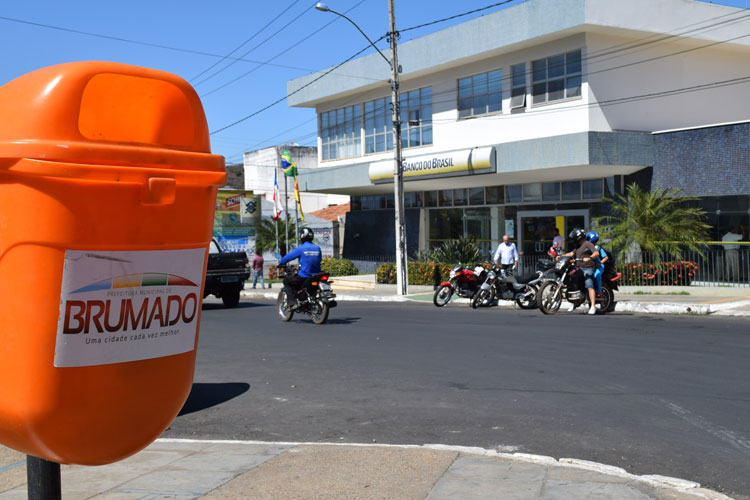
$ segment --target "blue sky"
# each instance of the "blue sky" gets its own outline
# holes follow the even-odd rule
[[[177,74],[192,83],[202,98],[211,131],[220,129],[284,97],[288,80],[338,64],[368,44],[351,24],[333,15],[316,11],[312,0],[249,1],[221,0],[210,2],[203,0],[52,0],[28,2],[4,1],[0,10],[0,45],[3,49],[0,77],[0,85],[33,70],[59,63],[84,60],[107,60],[155,68]],[[283,102],[229,129],[212,135],[213,152],[227,157],[228,162],[241,162],[243,152],[292,141],[302,145],[316,145],[316,117],[313,109],[290,108]],[[464,0],[460,2],[443,0],[395,0],[397,27],[402,29],[495,4],[501,0]],[[374,40],[388,32],[387,0],[327,0],[330,8],[347,14]],[[506,5],[410,32],[402,37],[402,42],[524,1],[511,0]],[[748,0],[712,0],[713,3],[745,8]],[[243,56],[244,61],[221,60],[239,46],[233,57]],[[383,41],[379,46],[384,50],[388,47]]]

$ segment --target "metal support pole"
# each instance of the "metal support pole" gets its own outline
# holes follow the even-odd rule
[[[394,193],[395,227],[397,277],[397,295],[404,295],[408,294],[408,276],[404,211],[401,127],[399,83],[399,67],[397,55],[397,41],[398,35],[395,24],[394,0],[388,0],[390,28],[389,34],[391,53],[392,120],[393,124],[394,150]]]
[[[29,455],[27,455],[27,484],[28,500],[61,500],[61,485],[60,464]]]

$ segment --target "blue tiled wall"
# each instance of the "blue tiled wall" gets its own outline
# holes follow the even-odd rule
[[[683,195],[701,197],[750,194],[750,123],[739,124],[657,134],[654,135],[654,163],[652,187],[661,186],[665,188],[684,187]]]

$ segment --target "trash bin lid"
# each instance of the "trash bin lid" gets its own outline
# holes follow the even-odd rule
[[[193,88],[183,79],[167,72],[118,63],[93,61],[67,63],[48,67],[26,74],[0,87],[0,108],[3,118],[0,122],[0,159],[26,158],[79,163],[224,172],[224,157],[210,153],[210,143],[207,124],[201,101]],[[0,169],[8,162],[0,162]]]

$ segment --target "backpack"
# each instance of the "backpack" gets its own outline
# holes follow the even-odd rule
[[[604,262],[604,269],[602,275],[604,277],[610,277],[616,275],[616,269],[615,271],[616,266],[615,257],[614,253],[609,251],[605,249],[601,246],[599,246],[599,249],[604,251],[607,254],[608,258],[606,262]]]

